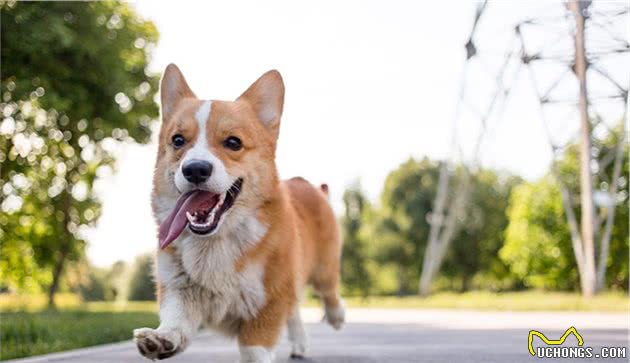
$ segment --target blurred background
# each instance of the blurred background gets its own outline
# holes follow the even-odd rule
[[[0,195],[0,302],[2,339],[1,360],[127,339],[132,328],[157,324],[152,265],[157,244],[149,197],[159,126],[157,96],[160,73],[169,62],[178,63],[198,97],[209,99],[234,99],[263,72],[275,68],[283,74],[287,89],[277,162],[281,177],[303,176],[315,183],[328,183],[344,237],[342,283],[349,306],[483,309],[488,310],[574,310],[627,311],[629,278],[627,105],[630,80],[630,9],[626,1],[584,2],[505,2],[321,1],[311,3],[235,1],[218,3],[141,1],[135,2],[3,2],[1,6]],[[77,325],[71,333],[66,323],[70,319]]]

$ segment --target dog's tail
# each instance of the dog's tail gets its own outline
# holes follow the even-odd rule
[[[329,197],[329,188],[328,184],[324,183],[323,182],[320,186],[320,189],[327,198]]]

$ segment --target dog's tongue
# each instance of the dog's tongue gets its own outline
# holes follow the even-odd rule
[[[159,245],[162,250],[166,247],[179,236],[187,225],[188,221],[186,214],[187,211],[192,214],[196,211],[204,211],[209,210],[215,206],[218,201],[218,195],[206,191],[196,190],[181,195],[177,201],[174,209],[160,226],[159,231]]]

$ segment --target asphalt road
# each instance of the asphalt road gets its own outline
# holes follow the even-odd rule
[[[348,362],[468,362],[478,363],[505,362],[511,363],[530,362],[628,362],[628,314],[597,313],[513,312],[485,312],[442,310],[409,310],[351,309],[347,315],[348,324],[340,331],[335,331],[327,325],[319,322],[321,311],[313,309],[304,309],[303,314],[309,339],[309,349],[306,360],[289,360],[289,346],[285,336],[276,351],[277,362],[311,363]],[[544,359],[532,357],[528,351],[527,342],[529,330],[534,329],[541,331],[550,339],[557,339],[571,326],[575,326],[583,338],[585,347],[593,347],[593,353],[599,353],[602,346],[613,346],[626,347],[626,358],[612,359]],[[32,358],[19,361],[24,363],[47,362],[93,362],[97,363],[122,362],[149,362],[140,356],[132,342],[124,342],[115,344]],[[235,342],[209,332],[203,332],[193,342],[187,351],[166,361],[174,363],[180,362],[197,363],[205,362],[222,363],[233,363],[238,361],[238,350]],[[570,335],[562,346],[577,346],[577,339]],[[539,338],[534,338],[534,346],[543,346]]]

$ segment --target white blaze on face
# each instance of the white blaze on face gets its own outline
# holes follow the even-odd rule
[[[231,186],[236,178],[232,177],[228,174],[222,161],[211,152],[208,141],[207,128],[208,121],[212,105],[212,101],[203,101],[197,112],[195,114],[195,118],[198,124],[198,132],[196,140],[194,140],[195,144],[188,150],[182,159],[175,174],[175,185],[180,192],[184,193],[197,187],[186,180],[181,169],[185,163],[191,160],[201,160],[208,161],[212,166],[212,172],[210,178],[201,187],[217,194],[224,194]]]

